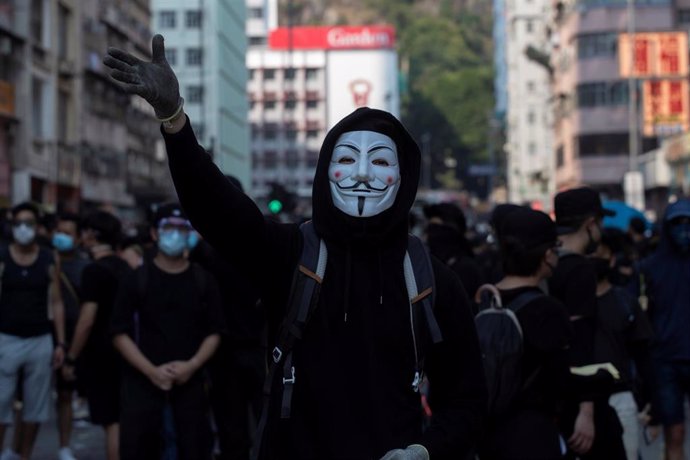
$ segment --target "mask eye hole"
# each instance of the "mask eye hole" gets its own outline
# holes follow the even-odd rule
[[[378,166],[390,166],[389,162],[387,160],[383,159],[374,159],[372,162],[373,165]]]
[[[338,159],[337,163],[340,164],[354,164],[355,162],[354,158],[347,156]]]

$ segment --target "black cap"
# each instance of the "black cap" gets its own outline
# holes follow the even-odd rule
[[[599,195],[595,190],[587,187],[581,187],[564,191],[557,194],[554,201],[554,209],[556,221],[559,228],[559,233],[566,233],[576,231],[576,227],[580,225],[584,219],[591,216],[602,217],[615,215],[615,212],[604,208]]]
[[[499,239],[513,238],[521,242],[527,249],[549,244],[556,244],[557,240],[557,234],[556,225],[550,217],[545,213],[528,208],[521,207],[513,210],[501,219],[499,234]]]
[[[425,206],[423,210],[427,219],[431,219],[435,217],[441,219],[444,223],[449,224],[457,228],[460,232],[465,233],[467,229],[465,216],[462,211],[457,205],[450,203],[439,203]]]
[[[153,218],[153,225],[156,226],[160,223],[161,220],[168,218],[176,218],[181,220],[188,221],[188,219],[182,208],[179,204],[175,203],[165,203],[158,206],[154,213]]]

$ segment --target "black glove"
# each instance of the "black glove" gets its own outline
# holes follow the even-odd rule
[[[113,79],[119,82],[127,93],[136,94],[142,97],[153,107],[158,118],[165,119],[175,116],[181,108],[182,100],[180,96],[178,81],[172,69],[165,58],[164,39],[162,35],[158,34],[152,38],[152,62],[143,61],[124,51],[113,47],[109,48],[108,52],[103,61],[104,65],[112,69],[110,74]]]
[[[386,453],[380,460],[430,460],[430,456],[427,450],[424,446],[418,444],[414,444],[409,446],[405,449],[398,449],[392,450]]]

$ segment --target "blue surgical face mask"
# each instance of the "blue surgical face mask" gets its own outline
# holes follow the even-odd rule
[[[179,230],[159,230],[158,249],[168,256],[173,257],[178,257],[182,255],[187,247],[187,235]]]
[[[191,250],[195,248],[198,245],[199,241],[199,235],[196,231],[191,231],[188,236],[187,241],[188,248]]]
[[[56,232],[52,239],[52,243],[55,248],[60,252],[68,252],[73,250],[75,246],[73,237],[65,233],[60,232]]]
[[[676,246],[683,252],[690,252],[690,223],[684,222],[673,225],[671,225],[670,230],[670,234],[671,238]]]
[[[12,231],[14,240],[19,244],[24,246],[32,243],[35,239],[36,232],[35,231],[35,227],[29,225],[25,223],[21,223],[12,227]]]

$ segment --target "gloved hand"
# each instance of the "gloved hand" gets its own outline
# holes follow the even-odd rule
[[[172,69],[165,58],[164,39],[162,35],[158,34],[152,38],[152,62],[143,61],[124,51],[113,47],[109,48],[103,62],[108,67],[112,69],[110,74],[112,78],[122,84],[123,89],[130,94],[136,94],[142,97],[153,107],[158,118],[165,119],[175,115],[182,103],[179,91],[178,81]]]
[[[398,449],[392,450],[386,453],[380,460],[430,460],[430,456],[427,450],[424,446],[418,444],[414,444],[409,446],[405,449]]]

